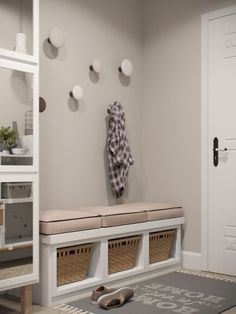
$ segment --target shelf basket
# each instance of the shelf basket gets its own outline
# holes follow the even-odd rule
[[[121,239],[109,240],[108,243],[108,273],[110,274],[127,270],[135,267],[136,265],[137,255],[141,236],[131,236],[133,237],[119,238]]]
[[[93,245],[94,244],[90,243],[81,245],[62,248],[57,249],[57,286],[61,286],[67,284],[83,280],[85,279],[88,271],[90,258]]]
[[[150,233],[149,238],[149,262],[150,264],[166,260],[170,258],[171,256],[172,250],[176,235],[176,229],[171,229],[173,230],[168,230],[152,233]]]
[[[26,198],[30,197],[32,184],[31,182],[9,182],[5,183],[2,183],[2,188],[1,197],[7,199],[22,198]]]

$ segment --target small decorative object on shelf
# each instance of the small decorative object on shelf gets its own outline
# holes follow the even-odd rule
[[[9,151],[16,143],[16,134],[14,130],[13,130],[9,127],[1,127],[0,130],[0,143],[2,147],[3,152],[8,153],[9,153]]]
[[[13,155],[25,155],[27,152],[26,148],[12,148],[11,151]]]
[[[24,33],[17,33],[16,36],[16,46],[15,51],[18,52],[26,54],[28,53],[26,45],[26,34]]]
[[[25,198],[26,198],[30,197],[31,193],[31,189],[32,185],[31,182],[5,182],[7,183],[2,183],[2,193],[1,197],[4,199]]]
[[[18,122],[14,121],[12,123],[12,128],[15,133],[16,137],[16,147],[18,148],[22,148],[22,145],[20,140],[18,128],[17,123]]]
[[[25,112],[25,135],[32,135],[33,133],[33,111],[31,110],[29,110]]]

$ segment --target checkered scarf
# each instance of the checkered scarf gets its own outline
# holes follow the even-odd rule
[[[108,107],[109,120],[109,124],[107,138],[108,167],[109,172],[109,176],[111,184],[112,190],[117,199],[123,195],[128,176],[129,168],[134,162],[130,152],[128,141],[126,137],[125,130],[125,115],[122,107],[119,102],[115,102]]]

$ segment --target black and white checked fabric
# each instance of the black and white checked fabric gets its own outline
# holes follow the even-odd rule
[[[115,102],[108,107],[109,120],[109,124],[107,138],[108,167],[110,180],[113,193],[117,199],[123,195],[128,176],[129,168],[134,162],[130,152],[130,148],[126,137],[125,130],[125,115],[122,107],[119,102]]]

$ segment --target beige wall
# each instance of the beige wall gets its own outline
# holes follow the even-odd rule
[[[181,0],[177,1],[169,0],[162,1],[150,0],[143,0],[144,17],[144,85],[143,96],[142,131],[142,159],[143,165],[142,176],[144,199],[149,200],[157,200],[164,202],[178,203],[184,206],[187,224],[184,239],[184,250],[200,252],[201,223],[200,218],[200,175],[201,145],[200,141],[201,127],[200,113],[201,107],[201,14],[236,4],[236,0]]]
[[[201,231],[200,212],[200,162],[201,54],[201,14],[210,11],[236,4],[236,0],[188,0],[170,1],[144,0],[140,2],[135,0],[69,0],[41,0],[40,37],[41,50],[40,67],[40,95],[46,98],[48,106],[46,112],[40,115],[40,126],[41,208],[68,208],[86,205],[114,203],[107,177],[104,155],[106,132],[105,116],[108,103],[120,99],[125,109],[127,121],[127,132],[133,154],[136,162],[130,173],[128,190],[122,202],[143,200],[176,203],[183,205],[185,209],[187,222],[184,240],[184,250],[200,252],[200,235]],[[59,26],[66,34],[66,46],[57,53],[45,41],[52,26]],[[127,56],[133,61],[135,70],[130,83],[120,80],[116,70],[121,60]],[[88,67],[93,58],[101,58],[104,68],[99,83],[89,74]],[[74,84],[81,84],[85,91],[85,96],[78,106],[68,98],[68,92]]]
[[[40,115],[40,208],[48,209],[57,208],[73,208],[85,205],[112,204],[114,201],[107,178],[105,156],[106,124],[107,108],[109,104],[117,100],[121,102],[126,113],[127,133],[135,163],[130,170],[128,189],[122,201],[129,201],[140,200],[142,196],[142,187],[140,151],[141,139],[140,127],[141,123],[141,94],[142,64],[140,4],[137,0],[49,0],[40,0],[40,95],[47,100],[47,110]],[[58,52],[51,48],[46,40],[51,28],[57,26],[66,33],[66,46]],[[118,67],[123,58],[130,58],[134,65],[134,73],[130,82],[119,76]],[[99,58],[103,62],[104,68],[99,81],[89,74],[89,66],[94,58]],[[69,91],[75,84],[81,84],[85,91],[84,99],[77,105],[73,100],[69,99]]]

